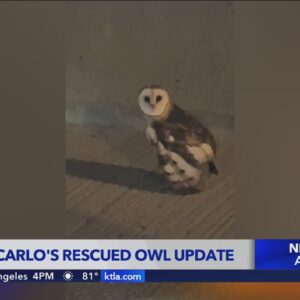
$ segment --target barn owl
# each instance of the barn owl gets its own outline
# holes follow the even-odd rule
[[[218,174],[214,159],[216,155],[216,144],[213,136],[208,129],[204,126],[190,114],[172,102],[168,93],[165,89],[159,86],[147,86],[142,88],[138,98],[139,105],[148,122],[148,126],[146,130],[146,136],[150,144],[154,147],[157,157],[159,166],[165,175],[168,181],[175,191],[182,193],[193,193],[201,191],[202,184],[204,176],[203,167],[204,165],[208,166],[209,173]]]

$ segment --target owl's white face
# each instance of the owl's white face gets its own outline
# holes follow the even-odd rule
[[[144,114],[150,117],[157,117],[165,115],[169,109],[171,103],[170,100],[169,96],[167,92],[161,88],[157,88],[145,87],[141,92],[139,96],[139,105]]]

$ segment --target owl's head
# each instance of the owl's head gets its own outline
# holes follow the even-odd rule
[[[170,110],[172,104],[169,96],[166,90],[159,86],[147,86],[143,88],[142,88],[138,98],[139,101],[139,105],[143,113],[147,116],[151,118],[151,117],[156,119],[159,118],[163,118],[167,116]]]

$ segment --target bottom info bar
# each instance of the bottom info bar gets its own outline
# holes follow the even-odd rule
[[[135,284],[149,282],[300,282],[300,271],[291,271],[283,270],[279,271],[263,270],[101,270],[97,271],[93,270],[19,270],[0,270],[0,284],[5,284],[14,282],[42,283],[46,282],[67,283],[89,283],[93,282],[102,284],[107,283],[128,283]]]

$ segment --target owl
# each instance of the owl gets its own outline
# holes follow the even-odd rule
[[[149,142],[153,147],[156,153],[159,167],[165,175],[167,180],[176,192],[186,194],[200,192],[203,187],[203,181],[207,174],[211,173],[217,175],[218,171],[214,161],[216,154],[216,143],[214,138],[210,131],[194,117],[189,113],[172,102],[168,93],[165,89],[159,86],[145,86],[139,94],[138,99],[140,108],[149,123],[146,130],[146,136]]]

